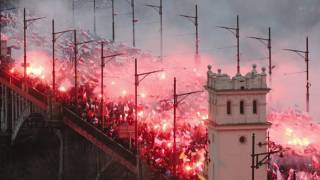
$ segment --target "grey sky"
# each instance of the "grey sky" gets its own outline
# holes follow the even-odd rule
[[[266,48],[257,42],[247,38],[247,36],[266,36],[268,27],[272,27],[273,49],[273,59],[276,66],[274,73],[274,90],[280,93],[279,99],[275,99],[277,107],[287,107],[297,104],[304,110],[305,88],[305,74],[300,74],[285,76],[284,73],[300,71],[304,71],[305,66],[304,61],[295,55],[282,51],[283,47],[304,50],[305,46],[304,41],[307,34],[310,38],[311,91],[311,112],[319,119],[320,111],[316,110],[320,96],[320,86],[318,82],[319,53],[320,31],[319,19],[320,15],[320,0],[315,0],[164,0],[164,16],[165,54],[178,53],[193,56],[194,40],[194,25],[185,19],[177,16],[177,14],[194,15],[194,6],[197,2],[199,6],[200,52],[210,55],[213,60],[214,68],[230,69],[235,73],[235,58],[236,48],[218,49],[222,47],[227,47],[235,45],[235,38],[231,33],[216,28],[216,25],[235,26],[237,13],[240,17],[240,25],[241,63],[243,67],[247,67],[254,63],[265,67],[268,61],[260,59],[266,57]],[[155,55],[159,55],[159,17],[154,10],[144,6],[146,3],[157,5],[160,0],[136,0],[136,17],[138,21],[136,28],[137,47],[151,52]],[[63,29],[71,26],[71,0],[21,0],[21,7],[25,6],[36,14],[50,17],[55,17],[57,26]],[[127,0],[115,0],[116,15],[116,40],[131,45],[131,26],[130,5]],[[97,6],[103,6],[97,9],[97,31],[100,36],[111,38],[111,16],[110,1],[104,0],[97,0]],[[77,27],[93,30],[92,20],[93,22],[92,12],[93,0],[76,0],[76,13]],[[186,45],[192,50],[180,52],[180,45]],[[44,25],[49,28],[49,20]]]

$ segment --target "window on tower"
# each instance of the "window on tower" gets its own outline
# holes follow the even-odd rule
[[[231,101],[227,101],[227,114],[230,115],[231,113]]]
[[[253,108],[252,111],[253,109],[253,114],[257,114],[257,101],[255,99],[253,102]]]
[[[244,101],[241,100],[240,103],[240,114],[244,114]]]

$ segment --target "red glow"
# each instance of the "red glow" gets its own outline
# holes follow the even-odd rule
[[[140,60],[138,66],[141,72],[162,68],[166,71],[145,79],[139,88],[142,87],[139,91],[140,94],[138,114],[139,118],[139,141],[145,143],[141,143],[141,152],[147,152],[142,156],[154,165],[155,168],[163,169],[165,167],[167,171],[173,162],[167,157],[172,157],[173,136],[172,107],[172,91],[173,77],[177,77],[179,91],[183,92],[187,92],[201,89],[206,81],[206,65],[214,62],[206,58],[202,58],[202,64],[195,67],[193,59],[185,55],[178,55],[169,58],[162,63],[156,62],[151,58],[147,58],[140,54],[134,54],[130,53],[131,49],[122,48],[127,57],[121,65],[117,64],[110,64],[110,69],[104,73],[106,85],[106,94],[108,101],[117,103],[127,98],[132,102],[133,100],[134,85],[133,78],[134,71],[133,64],[130,58],[138,55]],[[202,174],[207,163],[206,159],[207,143],[206,126],[204,122],[208,120],[207,99],[207,93],[202,93],[187,98],[180,104],[178,110],[177,129],[177,153],[179,157],[178,168],[181,171],[179,175],[182,179],[192,174]],[[268,118],[273,124],[270,130],[271,140],[285,148],[289,148],[293,153],[288,155],[288,159],[293,158],[295,153],[301,156],[313,155],[313,163],[309,166],[315,169],[320,153],[320,141],[318,136],[320,127],[305,114],[289,112],[290,113],[270,113]],[[99,69],[98,61],[92,60],[94,56],[99,57],[94,51],[86,50],[92,54],[88,61],[83,61],[78,70],[79,74],[78,80],[80,85],[87,85],[94,89],[88,93],[84,92],[83,98],[101,98],[100,89]],[[50,56],[42,52],[28,52],[28,64],[27,73],[30,78],[39,78],[51,85],[51,60]],[[60,86],[57,91],[64,92],[69,92],[73,86],[73,67],[67,56],[61,57],[57,61],[56,77],[57,82]],[[277,93],[273,94],[275,99],[279,99],[286,94],[287,89],[279,89],[277,85]],[[10,73],[18,72],[23,75],[23,67],[16,65],[16,67],[11,69]],[[302,172],[298,176],[307,178],[306,172]],[[249,65],[242,68],[243,72],[248,72]],[[232,70],[224,70],[224,73],[232,74]],[[16,63],[21,64],[22,58]],[[162,102],[163,99],[169,99],[168,101]]]
[[[192,170],[192,166],[191,168],[188,164],[186,167],[185,165],[185,170],[187,171],[191,171]]]
[[[62,86],[61,86],[57,89],[61,92],[66,92],[66,88]]]
[[[125,96],[127,95],[127,91],[126,90],[122,90],[122,95]]]
[[[146,95],[145,93],[141,93],[140,95],[143,99],[144,97],[145,99]]]

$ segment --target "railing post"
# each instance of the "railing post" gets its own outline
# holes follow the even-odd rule
[[[4,131],[3,124],[3,122],[2,122],[4,119],[4,85],[0,84],[1,88],[1,105],[0,120],[0,130],[3,131]]]
[[[11,104],[10,108],[12,109],[10,109],[11,113],[10,119],[11,125],[11,129],[14,129],[15,125],[14,113],[15,99],[15,93],[14,91],[10,89],[10,94],[11,102],[10,106]]]

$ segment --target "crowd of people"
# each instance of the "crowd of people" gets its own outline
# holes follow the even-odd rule
[[[141,156],[152,168],[156,169],[161,173],[168,176],[173,176],[173,166],[172,162],[174,158],[176,159],[177,175],[186,179],[196,179],[203,171],[206,165],[207,155],[207,136],[206,129],[189,124],[185,122],[177,127],[177,136],[179,140],[175,156],[173,150],[172,127],[168,126],[160,125],[155,121],[145,119],[152,116],[142,116],[140,113],[138,127],[138,140],[139,152]],[[82,117],[82,119],[103,130],[107,135],[116,140],[123,145],[129,148],[130,146],[132,151],[134,151],[136,146],[129,145],[130,139],[121,139],[118,130],[121,126],[134,126],[134,104],[129,97],[125,96],[112,101],[108,100],[104,101],[104,122],[101,121],[101,101],[100,97],[95,97],[92,91],[94,90],[88,86],[80,86],[78,92],[77,105],[76,107],[75,98],[68,96],[75,93],[73,88],[70,93],[66,92],[61,92],[57,94],[61,102],[70,107]],[[164,102],[159,102],[159,107],[163,107],[157,109],[157,113],[161,114],[161,111],[170,111],[169,104],[164,104]],[[140,104],[138,108],[138,112],[146,112],[142,104]]]
[[[173,131],[172,122],[169,114],[172,114],[172,105],[170,101],[159,101],[156,109],[149,109],[147,104],[139,104],[137,109],[138,113],[138,147],[141,158],[145,160],[152,168],[169,177],[173,175],[173,168],[172,161],[176,158],[177,176],[187,179],[195,179],[202,174],[207,162],[207,138],[206,129],[190,124],[185,121],[177,126],[177,147],[175,156],[173,150]],[[78,96],[76,97],[74,88],[64,91],[57,90],[54,94],[57,102],[69,108],[85,121],[87,121],[130,150],[135,152],[136,141],[133,137],[122,139],[118,130],[124,126],[134,126],[134,114],[135,110],[132,95],[121,96],[116,99],[112,99],[105,98],[104,103],[104,108],[103,121],[101,117],[101,97],[93,93],[94,87],[90,85],[87,84],[78,86]],[[49,96],[53,94],[50,85],[46,84],[41,78],[29,76],[27,80],[29,86],[34,88],[39,93]],[[18,79],[22,80],[23,76],[13,68],[10,68],[9,73]],[[163,120],[164,116],[167,120]]]
[[[171,119],[172,103],[169,101],[158,101],[156,108],[151,110],[146,107],[149,105],[139,104],[138,109],[138,146],[140,157],[146,161],[151,167],[164,175],[169,177],[173,176],[174,169],[173,162],[176,162],[176,174],[183,179],[201,179],[205,174],[208,162],[207,137],[207,131],[205,126],[199,126],[183,121],[177,125],[176,138],[177,136],[177,144],[176,153],[173,152],[173,129]],[[125,126],[134,126],[134,119],[135,110],[132,96],[120,96],[115,99],[104,98],[104,110],[103,118],[101,118],[101,96],[94,94],[94,87],[86,84],[78,86],[78,97],[75,96],[75,89],[55,92],[56,100],[76,113],[81,118],[104,132],[110,137],[130,150],[135,152],[135,143],[134,139],[122,138],[118,128]],[[317,147],[306,144],[288,144],[292,146],[287,150],[285,155],[289,157],[293,161],[281,160],[279,157],[273,156],[273,164],[269,170],[269,179],[274,180],[285,180],[302,179],[319,180],[319,175],[320,164],[318,160],[320,157],[314,154],[318,154]],[[296,130],[295,127],[308,122],[310,126],[308,126],[310,132],[314,131],[318,126],[312,123],[309,117],[302,113],[292,111],[282,114],[277,113],[269,114],[268,119],[273,122],[274,130],[281,128],[272,134],[280,133],[291,129]],[[45,95],[52,95],[51,87],[43,82],[40,78],[36,78],[28,77],[27,81],[29,86]],[[9,69],[8,73],[13,77],[21,81],[23,79],[21,74],[15,71],[10,64],[0,66]],[[278,134],[278,144],[286,144],[280,140],[290,141],[290,138],[294,138],[291,131],[283,134],[287,136],[281,139],[281,135]],[[296,146],[301,147],[305,145],[304,152],[292,148]]]

